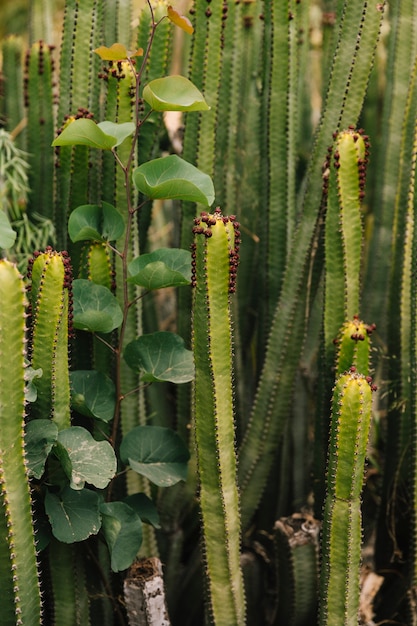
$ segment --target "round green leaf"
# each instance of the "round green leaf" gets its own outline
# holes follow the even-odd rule
[[[69,217],[68,226],[68,230],[70,238],[74,242],[89,240],[100,241],[113,241],[121,237],[124,231],[124,220],[115,207],[103,201],[102,206],[90,204],[80,206],[73,210]]]
[[[179,384],[189,382],[194,379],[194,365],[192,352],[185,348],[184,340],[179,336],[173,333],[165,331],[162,331],[143,335],[127,345],[124,352],[124,357],[129,367],[138,372],[142,372],[142,380],[146,382],[157,382],[166,381]]]
[[[92,332],[97,332],[108,333],[120,326],[123,318],[123,313],[116,299],[108,288],[85,279],[77,279],[73,281],[73,324],[75,328]]]
[[[171,155],[152,160],[142,164],[133,170],[133,181],[137,189],[142,193],[152,199],[177,199],[200,203],[209,207],[214,201],[215,196],[213,183],[210,177],[191,164],[176,155]]]
[[[188,250],[167,248],[161,248],[151,253],[142,255],[134,259],[129,265],[128,269],[131,276],[128,281],[142,286],[149,290],[167,287],[176,287],[190,284],[191,280],[191,254]]]
[[[12,247],[15,241],[16,237],[16,232],[12,229],[8,218],[5,212],[0,209],[0,248],[8,249]]]
[[[133,562],[138,552],[142,542],[142,523],[140,518],[134,510],[127,504],[123,502],[113,502],[109,503],[104,503],[100,506],[100,510],[102,517],[102,528],[109,550],[111,558],[111,569],[116,572],[127,569]]]
[[[141,520],[150,524],[157,529],[161,528],[158,510],[157,509],[153,501],[143,493],[136,493],[124,498],[123,501],[131,507],[139,516]]]
[[[84,145],[93,148],[106,150],[110,150],[117,144],[117,137],[107,135],[97,124],[90,119],[84,118],[75,119],[69,123],[52,143],[53,146]]]
[[[116,401],[115,385],[112,380],[102,373],[94,370],[78,370],[70,372],[71,388],[71,407],[79,413],[88,417],[93,417],[101,420],[107,422],[113,418]]]
[[[44,472],[46,460],[58,436],[58,427],[52,420],[46,419],[37,419],[27,422],[25,434],[25,444],[26,458],[29,475],[37,479],[41,478]]]
[[[146,477],[155,484],[162,487],[167,487],[175,484],[181,480],[186,480],[187,470],[187,463],[189,459],[189,452],[183,441],[177,433],[171,429],[155,426],[138,426],[133,429],[123,438],[120,448],[120,456],[122,461],[137,473]]]
[[[210,109],[201,93],[193,83],[183,76],[175,75],[164,77],[153,80],[146,85],[143,91],[143,98],[151,107],[154,111],[201,111]]]
[[[119,146],[123,141],[134,133],[135,129],[135,124],[132,122],[116,123],[109,121],[104,121],[97,124],[100,129],[107,135],[114,137],[116,141],[115,147]]]
[[[74,426],[60,431],[58,435],[58,441],[67,452],[70,463],[70,470],[69,477],[71,481],[71,487],[76,490],[82,490],[86,481],[100,489],[104,489],[115,475],[117,467],[117,460],[113,449],[109,442],[105,441],[96,441],[86,429],[78,426]]]
[[[84,489],[80,491],[76,491],[67,486],[58,495],[47,491],[45,498],[45,510],[48,516],[52,529],[53,535],[60,541],[67,543],[72,543],[85,540],[91,535],[97,534],[101,526],[101,519],[99,509],[99,494],[88,489]]]

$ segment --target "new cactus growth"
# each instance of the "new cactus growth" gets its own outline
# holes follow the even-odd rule
[[[24,439],[25,393],[25,316],[26,298],[23,281],[15,266],[5,260],[0,260],[0,472],[0,526],[1,530],[0,545],[0,560],[2,611],[1,622],[4,626],[29,625],[39,625],[41,618],[41,604],[31,506],[31,501],[25,456]]]
[[[371,417],[372,392],[371,381],[363,375],[357,373],[353,367],[348,373],[343,374],[337,379],[333,394],[331,426],[329,446],[327,476],[327,490],[324,511],[322,546],[322,556],[319,622],[320,626],[356,626],[358,622],[359,598],[359,571],[361,555],[361,503],[360,498],[363,484],[364,468]]]
[[[232,351],[230,294],[234,292],[238,259],[239,231],[233,217],[224,217],[217,208],[213,214],[202,213],[200,218],[195,218],[193,253],[193,345],[196,371],[194,389],[195,436],[200,487],[200,503],[203,522],[204,555],[208,580],[210,612],[214,623],[226,626],[244,624],[245,606],[242,575],[240,565],[240,531],[239,498],[236,480],[236,467],[232,375]]]

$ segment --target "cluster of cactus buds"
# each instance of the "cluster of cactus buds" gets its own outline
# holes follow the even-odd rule
[[[212,214],[202,211],[199,217],[194,218],[194,226],[192,230],[195,235],[203,235],[206,239],[210,239],[213,235],[214,229],[218,228],[222,223],[225,227],[228,234],[229,242],[229,293],[234,293],[236,290],[236,284],[237,270],[239,263],[239,249],[241,241],[240,236],[239,223],[234,215],[228,216],[223,216],[220,208],[217,207]],[[191,282],[192,286],[196,286],[196,243],[191,244],[192,258],[192,277]],[[231,224],[233,231],[226,226]]]

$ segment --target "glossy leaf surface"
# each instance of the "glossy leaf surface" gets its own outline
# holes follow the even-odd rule
[[[74,426],[59,432],[58,439],[59,444],[66,450],[69,461],[69,477],[71,481],[71,487],[76,490],[81,490],[87,482],[95,486],[100,489],[104,489],[115,475],[116,471],[117,463],[114,451],[109,442],[105,441],[96,441],[86,429],[78,426]],[[64,469],[68,470],[68,464]]]
[[[181,480],[185,480],[187,473],[187,463],[189,459],[189,452],[183,441],[177,433],[171,429],[155,426],[138,426],[133,429],[123,438],[120,448],[120,455],[123,462],[128,465],[136,472],[146,477],[155,484],[162,487],[167,487],[175,484]]]
[[[88,417],[93,417],[101,420],[107,422],[113,418],[116,401],[115,388],[113,381],[102,373],[94,370],[77,370],[70,373],[71,387],[71,407],[79,413]]]
[[[102,515],[102,528],[111,556],[111,567],[113,571],[121,571],[127,569],[133,562],[138,552],[142,542],[142,523],[140,518],[134,510],[127,504],[123,502],[112,502],[110,503],[103,503],[100,507],[100,511]]]
[[[77,279],[73,281],[73,323],[75,328],[92,332],[101,332],[106,333],[110,332],[116,328],[121,324],[123,316],[121,309],[116,299],[108,288],[94,283],[85,279]]]
[[[69,123],[52,143],[52,147],[60,146],[83,145],[93,148],[107,150],[111,150],[117,143],[117,138],[106,134],[97,124],[90,119],[82,118],[76,119]]]
[[[132,261],[129,265],[130,281],[149,290],[167,287],[176,287],[190,284],[191,278],[191,255],[189,251],[181,249],[166,248],[162,248],[150,253],[141,255]]]
[[[45,509],[51,525],[54,536],[60,541],[67,543],[77,542],[86,539],[91,535],[97,534],[101,525],[101,519],[99,509],[99,495],[94,491],[87,489],[77,491],[68,486],[58,494],[47,492],[45,498]]]
[[[194,84],[185,77],[177,75],[169,76],[155,79],[146,85],[143,91],[143,98],[151,107],[154,111],[206,111],[210,109],[203,96]]]
[[[142,374],[142,380],[149,382],[167,381],[179,384],[189,382],[194,379],[194,365],[192,352],[186,348],[183,339],[174,333],[163,331],[146,334],[131,342],[125,347],[124,357],[129,367]]]
[[[69,235],[73,243],[86,240],[101,241],[113,241],[121,237],[124,231],[124,222],[122,217],[115,207],[104,201],[101,206],[93,204],[82,205],[73,210],[70,215],[68,223],[68,229]]]
[[[171,199],[186,200],[192,202],[198,202],[209,207],[214,201],[214,187],[211,178],[191,164],[176,155],[171,155],[147,162],[136,168],[133,173],[133,181],[137,189],[145,195],[152,199]]]

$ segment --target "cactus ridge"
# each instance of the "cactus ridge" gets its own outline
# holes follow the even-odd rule
[[[249,521],[258,504],[271,468],[277,443],[282,435],[289,412],[290,392],[293,386],[304,337],[304,321],[301,309],[305,306],[308,295],[305,289],[308,279],[311,250],[316,238],[318,225],[321,215],[317,203],[324,155],[334,130],[358,120],[374,56],[382,21],[382,12],[366,2],[355,0],[344,4],[344,13],[338,38],[328,90],[306,178],[305,192],[302,205],[303,217],[295,229],[289,252],[279,301],[273,317],[262,370],[251,413],[239,453],[239,467],[240,485],[245,484],[245,494],[242,490],[242,516]],[[352,42],[351,28],[357,32],[359,23],[361,27],[359,37]],[[280,371],[280,363],[286,364],[284,377]],[[268,418],[271,411],[275,413],[273,421]],[[346,59],[353,59],[351,64],[346,63]],[[338,332],[339,324],[332,337]]]
[[[15,620],[6,623],[35,625],[40,623],[41,615],[41,599],[31,507],[31,501],[24,445],[25,385],[24,377],[26,345],[25,311],[26,299],[23,280],[14,265],[5,260],[0,260],[0,267],[0,344],[0,480],[1,526],[5,531],[5,539],[0,540],[0,567],[5,593],[2,614],[6,620],[13,614]]]
[[[224,217],[217,208],[213,214],[203,213],[196,219],[193,229],[195,240],[192,248],[193,262],[193,342],[196,370],[194,390],[195,437],[200,485],[200,504],[203,523],[203,544],[209,591],[209,603],[213,620],[220,625],[244,624],[245,605],[242,574],[240,567],[240,531],[239,498],[236,480],[236,466],[234,420],[234,402],[232,382],[232,350],[230,296],[234,292],[238,259],[239,229],[233,217]]]
[[[36,254],[30,265],[29,273],[31,278],[30,293],[32,317],[30,351],[32,367],[42,369],[43,375],[37,382],[38,397],[32,408],[34,416],[54,419],[60,429],[70,425],[69,393],[69,384],[68,325],[71,318],[71,299],[70,292],[72,271],[70,260],[66,253],[59,253],[49,248],[45,252]]]
[[[54,137],[54,93],[53,86],[54,64],[52,55],[53,47],[46,44],[42,41],[33,43],[27,54],[25,60],[25,91],[24,95],[28,118],[27,131],[27,142],[31,153],[29,177],[31,191],[28,210],[52,219],[53,210],[54,158],[50,147]]]
[[[371,379],[352,368],[349,372],[345,373],[338,377],[333,391],[332,416],[328,454],[327,481],[327,490],[324,511],[322,546],[323,555],[321,577],[321,585],[320,626],[342,625],[353,626],[357,624],[359,605],[359,576],[361,552],[361,504],[360,497],[362,489],[368,437],[370,428],[373,384]]]

